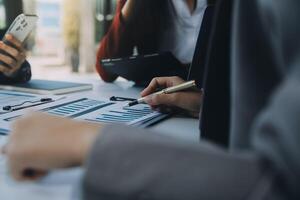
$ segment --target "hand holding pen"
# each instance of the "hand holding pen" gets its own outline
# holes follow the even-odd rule
[[[151,96],[155,96],[163,94],[170,94],[181,91],[186,90],[191,88],[196,87],[195,81],[188,81],[190,82],[186,82],[176,85],[166,88],[152,94],[143,97],[133,101],[128,104],[128,106],[133,106],[141,103],[145,103],[147,99]],[[154,79],[154,81],[156,80],[158,79]]]
[[[162,106],[172,107],[176,107],[188,111],[191,115],[195,116],[195,117],[199,115],[200,108],[202,103],[202,90],[196,89],[194,82],[186,82],[182,79],[178,77],[162,77],[158,78],[154,78],[145,90],[141,94],[142,98],[136,101],[140,102],[144,102],[148,104],[153,107]],[[157,88],[167,88],[158,92],[157,93]],[[195,90],[187,90],[193,88]],[[135,102],[131,102],[130,106],[131,105]]]

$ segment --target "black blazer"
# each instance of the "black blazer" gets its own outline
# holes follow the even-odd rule
[[[217,1],[218,0],[207,0],[208,5],[215,5]]]
[[[230,52],[231,30],[232,0],[227,0],[225,1],[219,1],[214,13],[216,14],[213,20],[213,26],[210,35],[209,48],[208,46],[207,52],[204,76],[202,85],[205,90],[204,100],[203,104],[200,124],[201,134],[202,138],[213,141],[223,146],[228,146],[229,142],[230,116],[229,112],[230,110],[230,103],[229,84],[230,76],[229,72],[230,62]]]

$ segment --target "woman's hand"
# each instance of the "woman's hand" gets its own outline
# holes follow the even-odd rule
[[[17,180],[23,181],[30,180],[35,180],[42,177],[49,171],[53,169],[63,168],[81,165],[83,164],[91,147],[101,128],[101,125],[75,121],[70,119],[53,116],[39,113],[36,113],[19,120],[15,123],[7,145],[2,149],[3,153],[7,155],[9,168],[11,175]]]
[[[158,78],[154,78],[148,86],[141,94],[142,97],[148,96],[145,100],[147,104],[151,105],[153,107],[162,106],[173,107],[182,109],[186,111],[191,115],[198,118],[199,114],[201,105],[202,97],[202,92],[201,90],[193,91],[185,91],[168,94],[150,95],[155,92],[159,89],[175,86],[185,82],[184,80],[178,77],[160,77]]]
[[[24,62],[26,58],[26,51],[23,46],[22,43],[12,36],[12,35],[9,34],[5,36],[4,41],[5,42],[1,41],[0,44],[0,72],[4,73],[5,75],[9,77],[14,75],[20,68]]]
[[[130,22],[128,21],[132,20],[133,17],[136,4],[136,0],[127,0],[121,12],[122,12],[122,16],[125,22]]]

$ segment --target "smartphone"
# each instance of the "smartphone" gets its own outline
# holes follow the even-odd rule
[[[17,39],[21,42],[23,43],[35,27],[39,16],[35,15],[20,14],[20,15],[16,17],[16,18],[11,25],[6,33],[7,34],[11,34]]]

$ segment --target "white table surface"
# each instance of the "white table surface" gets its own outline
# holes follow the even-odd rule
[[[46,178],[39,182],[31,183],[18,183],[14,181],[9,177],[6,165],[6,160],[4,156],[0,154],[0,200],[15,200],[19,199],[26,200],[58,200],[79,199],[79,184],[83,173],[83,169],[77,168],[75,169],[58,171],[50,173]],[[134,98],[139,97],[140,88],[134,88],[132,83],[121,80],[116,81],[114,84],[107,84],[99,80],[98,76],[73,76],[75,77],[70,77],[65,81],[72,81],[88,83],[92,83],[94,87],[92,91],[81,92],[80,95],[91,94],[106,98],[113,96],[132,97]],[[153,130],[169,136],[178,138],[186,141],[187,142],[198,142],[199,138],[198,124],[198,120],[189,118],[172,117],[150,128]],[[3,136],[0,136],[0,147],[7,141],[7,137]],[[79,94],[70,94],[74,96]]]

